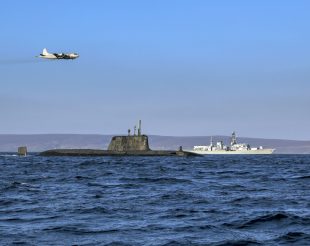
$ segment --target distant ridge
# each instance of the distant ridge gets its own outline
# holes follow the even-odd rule
[[[87,134],[36,134],[32,135],[16,134],[0,134],[0,152],[16,152],[19,145],[20,146],[27,146],[29,152],[38,152],[50,149],[61,148],[82,148],[107,149],[109,143],[113,135]],[[253,146],[262,146],[265,148],[277,148],[275,153],[292,154],[310,154],[310,141],[290,140],[271,139],[249,138],[240,137],[237,142],[246,142]],[[177,137],[171,136],[167,136],[149,135],[149,139],[150,147],[155,150],[170,149],[174,150],[182,145],[184,149],[190,149],[195,145],[207,145],[210,141],[210,136]],[[225,144],[229,143],[230,137],[228,136],[213,136],[213,141],[223,140]]]

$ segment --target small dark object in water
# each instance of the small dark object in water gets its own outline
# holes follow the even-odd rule
[[[25,146],[20,146],[22,147],[18,147],[18,155],[21,156],[27,156],[27,147]]]

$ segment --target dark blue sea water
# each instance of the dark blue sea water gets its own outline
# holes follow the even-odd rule
[[[7,245],[310,245],[310,155],[230,156],[213,156],[189,158],[165,157],[112,157],[81,158],[63,157],[42,157],[35,155],[22,158],[4,154],[0,156],[0,245]]]

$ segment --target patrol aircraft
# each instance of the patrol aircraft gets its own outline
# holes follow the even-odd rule
[[[67,53],[69,54],[61,53],[48,53],[47,49],[45,48],[44,47],[42,54],[39,54],[41,55],[36,57],[47,59],[72,59],[72,60],[77,58],[80,56],[76,53]]]

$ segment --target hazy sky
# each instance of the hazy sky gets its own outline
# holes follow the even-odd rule
[[[259,0],[255,1],[217,1],[176,0],[148,1],[114,1],[41,0],[35,1],[1,0],[0,5],[0,84],[0,133],[99,133],[103,134],[124,133],[140,119],[143,121],[143,131],[149,134],[172,135],[228,135],[235,129],[240,136],[272,138],[310,139],[310,1]],[[52,52],[78,52],[81,58],[73,61],[41,61],[33,56],[40,54],[45,47]]]

